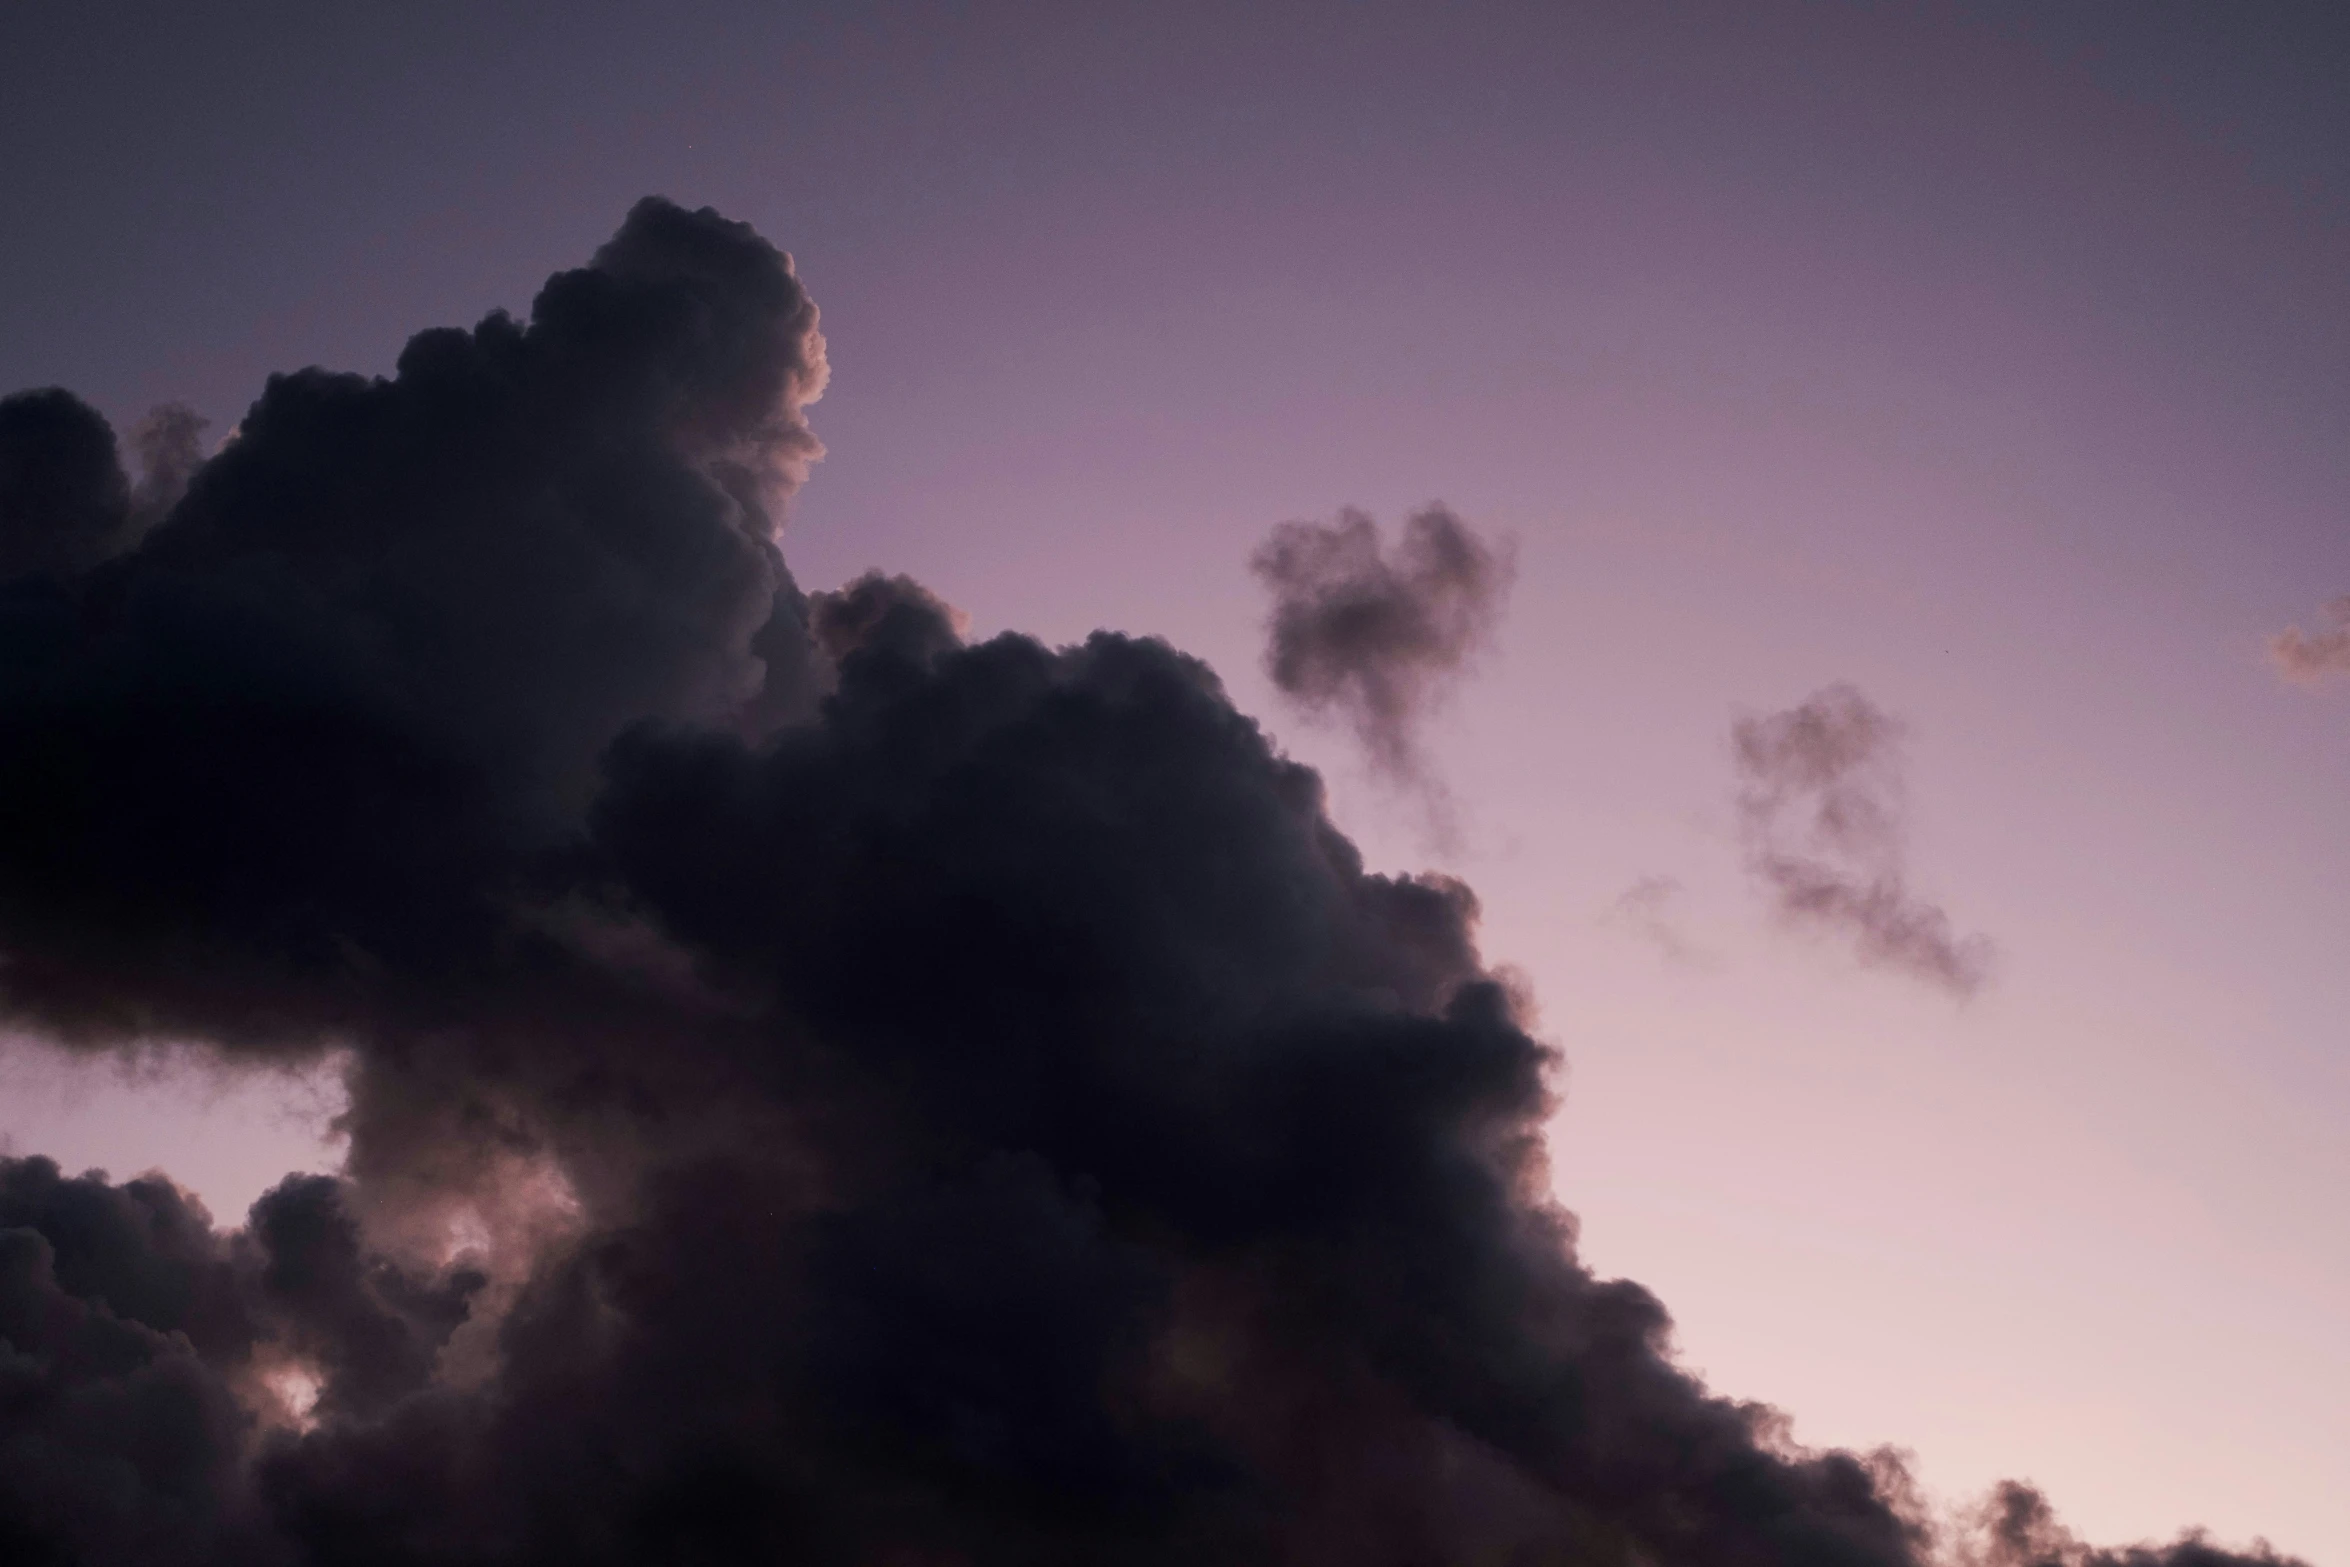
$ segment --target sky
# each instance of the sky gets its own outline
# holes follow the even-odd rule
[[[1446,869],[1476,887],[1485,955],[1522,973],[1568,1066],[1550,1136],[1553,1180],[1596,1270],[1645,1282],[1674,1313],[1678,1355],[1718,1390],[1782,1407],[1805,1443],[1908,1448],[1926,1484],[1953,1498],[2028,1477],[2091,1539],[2166,1538],[2188,1525],[2350,1567],[2350,1049],[2350,684],[2281,680],[2265,646],[2350,587],[2350,28],[2330,6],[2121,5],[793,6],[14,7],[0,23],[0,388],[68,385],[123,427],[172,400],[230,431],[271,372],[312,364],[388,375],[409,332],[525,307],[543,278],[591,253],[641,195],[714,206],[788,249],[821,311],[832,379],[808,417],[828,452],[792,505],[784,549],[801,583],[829,588],[871,567],[913,574],[987,633],[1143,632],[1201,655],[1292,755],[1316,766],[1373,866]],[[1275,524],[1361,508],[1391,529],[1433,501],[1511,548],[1515,577],[1495,632],[1425,734],[1453,830],[1272,685],[1252,553]],[[1972,995],[1856,961],[1851,942],[1775,919],[1742,825],[1733,727],[1843,682],[1901,723],[1907,881],[1996,954]],[[0,1147],[127,1174],[160,1165],[231,1218],[288,1168],[331,1168],[332,1071],[246,1079],[160,1062],[62,1061],[21,1042],[0,1065]]]

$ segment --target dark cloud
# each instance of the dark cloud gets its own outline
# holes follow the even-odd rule
[[[2293,626],[2269,640],[2268,649],[2273,664],[2284,678],[2298,683],[2315,685],[2334,675],[2350,674],[2350,595],[2331,600],[2325,609],[2333,627],[2308,634]]]
[[[1972,995],[1987,979],[1994,949],[1984,936],[1959,936],[1945,912],[1908,889],[1904,867],[1904,795],[1899,753],[1902,726],[1849,685],[1820,690],[1796,708],[1760,718],[1742,718],[1732,727],[1742,836],[1749,870],[1769,890],[1778,913],[1794,924],[1850,938],[1859,961],[1911,974],[1963,998]]]
[[[873,571],[837,591],[812,596],[810,629],[817,647],[836,665],[863,649],[927,665],[932,657],[960,646],[966,626],[964,616],[920,584],[907,577]]]
[[[132,432],[140,472],[135,484],[122,468],[116,435],[101,416],[67,391],[53,388],[0,397],[0,583],[35,575],[65,575],[85,570],[132,545],[175,506],[202,460],[205,421],[181,405],[155,408]]]
[[[418,337],[393,378],[280,377],[159,524],[109,557],[0,592],[0,996],[12,1020],[97,1046],[168,1030],[242,1057],[347,1052],[351,1154],[342,1177],[291,1177],[225,1232],[164,1180],[67,1179],[40,1159],[0,1167],[0,1554],[82,1567],[505,1567],[534,1563],[1403,1563],[1497,1561],[1916,1567],[1930,1546],[1891,1459],[1794,1450],[1771,1411],[1717,1400],[1675,1365],[1658,1301],[1582,1268],[1541,1160],[1554,1061],[1475,949],[1476,899],[1455,880],[1375,876],[1325,815],[1319,780],[1276,753],[1203,665],[1161,644],[1103,634],[1059,651],[1013,635],[969,646],[952,611],[913,582],[876,576],[811,600],[783,572],[772,509],[816,450],[799,412],[822,378],[813,312],[783,257],[737,224],[648,202],[590,267],[552,280],[528,319]]]
[[[647,202],[589,267],[550,279],[525,323],[495,314],[473,330],[418,334],[387,381],[310,370],[273,378],[222,452],[189,478],[185,422],[150,425],[151,479],[187,492],[132,551],[99,562],[100,522],[128,504],[103,423],[63,393],[10,402],[6,558],[90,566],[0,584],[0,788],[29,829],[0,836],[0,931],[14,1004],[70,1034],[180,1030],[291,1038],[376,1011],[409,980],[443,993],[480,960],[524,856],[576,832],[605,746],[636,721],[772,722],[813,702],[804,602],[782,565],[773,508],[819,450],[801,413],[825,375],[815,310],[782,257],[740,224]]]
[[[113,431],[96,411],[61,389],[44,389],[0,397],[0,579],[81,570],[112,554],[126,539],[131,503],[130,485],[122,469]]]
[[[2301,1567],[2260,1541],[2246,1553],[2225,1549],[2192,1532],[2167,1545],[2145,1544],[2114,1549],[2087,1547],[2062,1525],[2043,1496],[2029,1485],[2010,1481],[1998,1486],[1976,1516],[1972,1537],[1961,1542],[1965,1567]]]
[[[1482,538],[1440,503],[1411,514],[1393,553],[1384,550],[1373,518],[1349,507],[1330,523],[1294,521],[1278,526],[1251,559],[1252,569],[1273,596],[1265,667],[1279,690],[1310,714],[1337,716],[1351,726],[1375,767],[1392,779],[1423,787],[1434,781],[1418,735],[1421,723],[1495,627],[1513,574],[1510,555]]]
[[[0,1160],[0,1472],[0,1543],[11,1562],[108,1563],[270,1561],[278,1555],[277,1528],[252,1486],[251,1463],[283,1439],[294,1414],[274,1377],[297,1364],[322,1416],[356,1417],[420,1389],[479,1276],[460,1271],[437,1280],[413,1280],[387,1261],[363,1255],[336,1180],[294,1177],[255,1204],[249,1229],[220,1235],[199,1206],[158,1176],[111,1186],[100,1174],[67,1179],[46,1159]]]

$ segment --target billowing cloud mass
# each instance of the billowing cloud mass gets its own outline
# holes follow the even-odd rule
[[[1554,1062],[1475,950],[1475,898],[1454,880],[1375,876],[1324,814],[1316,776],[1277,755],[1202,664],[1151,640],[965,642],[951,611],[914,582],[877,575],[811,600],[783,568],[774,510],[817,452],[802,415],[824,378],[816,315],[785,258],[741,225],[647,201],[587,267],[551,279],[527,318],[417,336],[391,378],[281,376],[144,533],[103,423],[61,393],[13,403],[0,616],[0,999],[9,1022],[98,1050],[168,1035],[248,1060],[348,1053],[351,1152],[343,1175],[290,1177],[225,1231],[164,1178],[67,1177],[38,1157],[0,1163],[0,1560],[29,1567],[504,1567],[508,1564],[1556,1563],[1914,1567],[1938,1551],[1892,1457],[1794,1450],[1771,1411],[1717,1399],[1673,1364],[1659,1302],[1581,1267],[1540,1158]],[[2241,1562],[2195,1545],[2147,1562]]]
[[[1294,521],[1278,526],[1251,559],[1252,569],[1272,595],[1266,667],[1277,688],[1310,714],[1338,716],[1352,728],[1375,768],[1393,780],[1420,787],[1435,783],[1420,740],[1420,725],[1497,623],[1513,572],[1509,554],[1483,539],[1440,503],[1410,515],[1392,555],[1384,551],[1374,519],[1351,507],[1329,523]]]
[[[1984,936],[1959,936],[1945,911],[1909,890],[1904,869],[1904,792],[1899,753],[1902,726],[1850,685],[1822,689],[1795,708],[1764,717],[1741,718],[1733,727],[1741,828],[1748,869],[1768,891],[1779,914],[1794,924],[1850,939],[1860,962],[1909,974],[1964,998],[1976,992],[1988,977],[1994,949]]]
[[[2268,648],[2272,662],[2283,677],[2294,682],[2314,685],[2333,675],[2350,675],[2350,595],[2331,600],[2325,609],[2333,627],[2307,634],[2295,625],[2269,640]]]

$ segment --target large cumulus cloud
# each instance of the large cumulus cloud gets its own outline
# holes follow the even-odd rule
[[[588,267],[551,280],[528,318],[415,338],[393,378],[280,377],[158,521],[136,529],[110,434],[59,393],[39,405],[64,442],[11,497],[0,561],[0,997],[11,1021],[98,1049],[167,1032],[231,1053],[349,1052],[352,1156],[342,1176],[291,1178],[225,1231],[159,1176],[118,1184],[29,1160],[0,1167],[0,1535],[11,1560],[84,1564],[1281,1563],[1563,1562],[1912,1567],[1933,1548],[1890,1457],[1795,1451],[1769,1411],[1716,1399],[1671,1362],[1668,1316],[1646,1291],[1584,1270],[1540,1159],[1554,1060],[1475,949],[1476,899],[1457,881],[1373,875],[1325,814],[1318,779],[1278,754],[1201,663],[1150,640],[966,642],[955,613],[916,583],[879,574],[811,600],[783,569],[775,511],[817,452],[802,415],[824,378],[815,314],[785,258],[738,224],[648,201]]]

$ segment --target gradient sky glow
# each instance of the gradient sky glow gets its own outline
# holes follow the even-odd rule
[[[2350,1566],[2350,687],[2294,688],[2268,669],[2263,640],[2350,590],[2350,34],[2338,6],[1820,4],[530,7],[10,7],[0,40],[0,389],[67,384],[126,426],[154,402],[184,399],[226,431],[269,372],[312,363],[385,373],[409,331],[524,305],[649,191],[716,206],[791,249],[823,313],[835,378],[812,419],[831,451],[798,503],[786,548],[811,587],[876,566],[915,574],[990,630],[1156,632],[1206,657],[1295,754],[1318,765],[1374,865],[1431,864],[1417,813],[1364,775],[1344,736],[1292,718],[1259,670],[1263,602],[1245,561],[1270,524],[1359,504],[1391,525],[1431,498],[1517,542],[1518,582],[1496,648],[1433,731],[1464,835],[1442,862],[1481,892],[1488,953],[1528,974],[1569,1064],[1555,1170],[1595,1267],[1656,1289],[1715,1387],[1785,1407],[1806,1442],[1906,1446],[1947,1496],[2026,1476],[2089,1538],[2167,1537],[2185,1524]],[[1905,720],[1915,880],[2002,954],[1993,983],[1967,1006],[1773,926],[1740,869],[1729,725],[1845,680]],[[223,1085],[195,1071],[59,1065],[25,1049],[0,1060],[0,1141],[124,1175],[160,1163],[231,1216],[284,1168],[321,1165],[328,1078]],[[1608,913],[1629,887],[1661,875],[1688,962]]]

